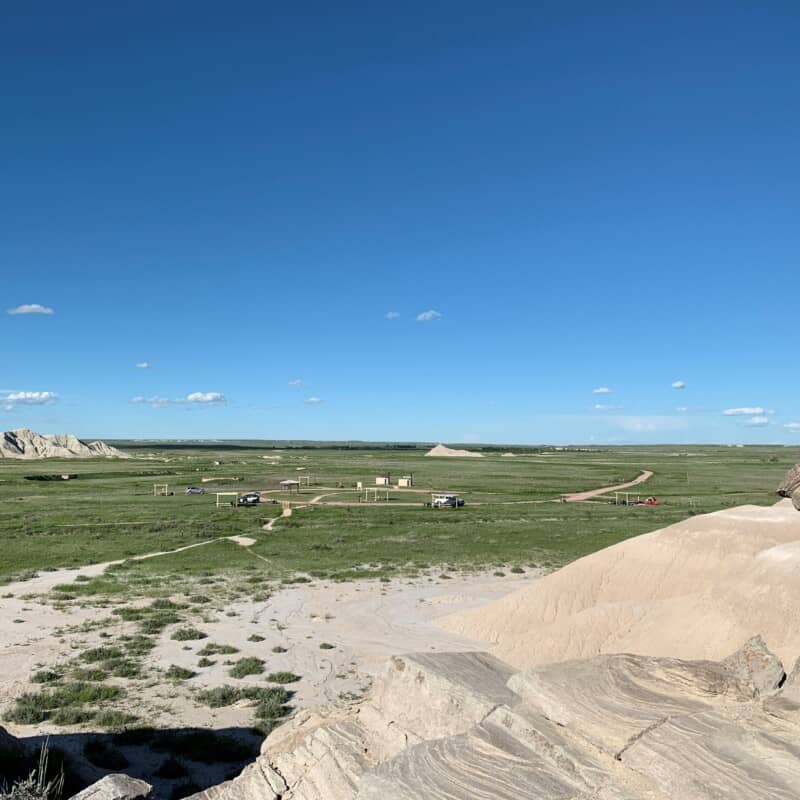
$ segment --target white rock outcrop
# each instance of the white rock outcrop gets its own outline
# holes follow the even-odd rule
[[[450,448],[442,444],[438,444],[425,454],[426,457],[465,457],[482,458],[484,454],[476,452],[460,449],[456,449]]]
[[[782,666],[759,638],[725,661],[695,661],[627,655],[611,655],[538,667],[517,673],[491,655],[479,653],[420,654],[392,658],[366,701],[321,712],[303,712],[266,739],[259,759],[234,780],[193,796],[193,800],[502,800],[714,800],[745,797],[749,800],[795,800],[800,794],[800,708],[796,669],[786,682]]]
[[[787,499],[772,506],[742,506],[692,518],[651,533],[635,537],[583,558],[488,605],[439,620],[447,630],[486,642],[493,654],[520,669],[540,664],[613,653],[717,660],[736,649],[741,642],[761,633],[784,663],[795,660],[800,650],[800,516]]]
[[[84,442],[71,434],[49,434],[43,435],[25,428],[0,433],[0,458],[32,459],[53,458],[83,458],[102,457],[129,458],[127,454],[101,441]]]

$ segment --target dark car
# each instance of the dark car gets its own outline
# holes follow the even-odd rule
[[[238,501],[238,505],[242,506],[246,506],[253,505],[260,503],[260,494],[256,492],[250,492],[239,496]]]

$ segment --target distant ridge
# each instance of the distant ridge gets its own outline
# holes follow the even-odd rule
[[[469,457],[482,458],[483,454],[466,450],[450,448],[440,443],[435,446],[424,455],[431,457]]]
[[[51,434],[43,435],[25,428],[21,428],[0,433],[0,458],[31,459],[56,458],[89,458],[93,457],[130,458],[127,454],[101,441],[84,442],[71,434]]]

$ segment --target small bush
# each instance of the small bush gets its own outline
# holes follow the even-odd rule
[[[265,640],[265,637],[262,636],[257,634],[253,634],[248,637],[248,641],[253,642],[261,642]]]
[[[122,651],[117,647],[110,647],[102,646],[84,651],[80,656],[81,660],[92,663],[121,658],[123,655]]]
[[[204,595],[200,594],[196,594],[188,597],[188,601],[193,604],[206,604],[211,602],[210,598]]]
[[[204,633],[195,628],[189,627],[181,628],[173,632],[170,638],[177,641],[185,641],[198,640],[207,638],[207,634]]]
[[[287,652],[287,648],[283,647],[279,645],[277,645],[272,648],[272,652],[277,654],[278,653],[283,653]]]
[[[198,655],[203,656],[234,654],[239,652],[238,648],[229,645],[210,643],[198,651]]]
[[[235,678],[243,678],[250,675],[261,674],[264,670],[264,660],[253,657],[247,657],[241,659],[233,665],[229,672],[230,675]]]
[[[63,677],[61,673],[53,670],[46,669],[36,672],[31,678],[32,683],[51,683],[59,681]]]
[[[89,668],[76,668],[71,673],[71,677],[76,681],[81,682],[85,681],[94,682],[99,682],[103,681],[108,677],[108,673],[103,669],[99,667],[93,667]]]
[[[325,650],[335,649],[335,646],[331,644],[326,642],[322,642],[321,644],[320,642],[319,648]]]
[[[95,716],[94,712],[80,707],[67,707],[55,710],[52,714],[49,719],[53,724],[61,726],[69,726],[87,723],[93,720]]]
[[[522,567],[516,566],[510,568],[510,572],[516,574],[521,574],[525,573],[525,571]]]
[[[272,683],[283,684],[293,683],[301,680],[301,676],[300,676],[288,671],[278,671],[267,674],[267,680]]]
[[[168,679],[180,681],[190,679],[196,676],[196,673],[191,670],[173,664],[166,670],[165,675]]]
[[[98,728],[117,733],[138,722],[138,717],[121,711],[113,710],[109,710],[96,713],[94,717],[94,723]]]
[[[215,665],[217,662],[206,657],[203,657],[198,660],[198,667],[204,668],[205,667],[210,667]]]

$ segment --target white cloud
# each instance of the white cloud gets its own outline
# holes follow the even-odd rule
[[[789,422],[784,424],[784,428],[792,432],[796,432],[800,433],[800,422]]]
[[[148,369],[153,368],[151,364],[147,362],[140,362],[135,364],[136,368],[141,369]]]
[[[395,311],[388,311],[384,316],[386,317],[385,318],[390,320],[399,318],[401,316],[399,312]]]
[[[0,397],[0,407],[6,411],[10,411],[20,405],[43,405],[53,403],[58,399],[58,395],[54,392],[48,391],[16,391],[9,392],[4,396]]]
[[[621,410],[625,407],[621,405],[613,405],[599,404],[599,403],[594,406],[595,410],[603,411],[614,410]]]
[[[761,427],[769,425],[769,418],[766,416],[754,416],[747,420],[744,424],[749,427]]]
[[[313,396],[308,398],[304,401],[304,403],[310,405],[315,405],[319,404],[323,402],[321,398]]]
[[[226,401],[225,396],[217,392],[193,392],[182,398],[170,398],[162,396],[136,396],[130,399],[130,403],[148,405],[154,408],[161,408],[173,405],[223,405]]]
[[[608,387],[599,387],[593,390],[593,394],[598,395],[610,394],[613,391]]]
[[[761,407],[740,407],[738,408],[733,408],[727,409],[722,412],[724,416],[759,416],[764,414],[764,409]]]
[[[55,313],[53,308],[34,303],[35,304],[23,304],[11,309],[7,309],[7,313],[13,315],[35,314],[52,315]]]
[[[443,317],[441,313],[435,310],[431,309],[432,310],[424,311],[417,315],[416,320],[420,322],[425,322],[434,320]]]
[[[675,380],[671,385],[672,388],[677,390],[681,390],[685,388],[686,388],[686,383],[682,380]]]
[[[193,392],[186,396],[185,402],[191,403],[212,404],[220,404],[225,402],[225,397],[221,393],[215,392]]]
[[[679,413],[684,413],[689,411],[689,408],[684,406],[680,406],[675,408],[675,411]]]
[[[297,379],[290,380],[288,383],[289,386],[297,387],[301,387],[305,385],[304,381],[301,379],[297,378]]]

